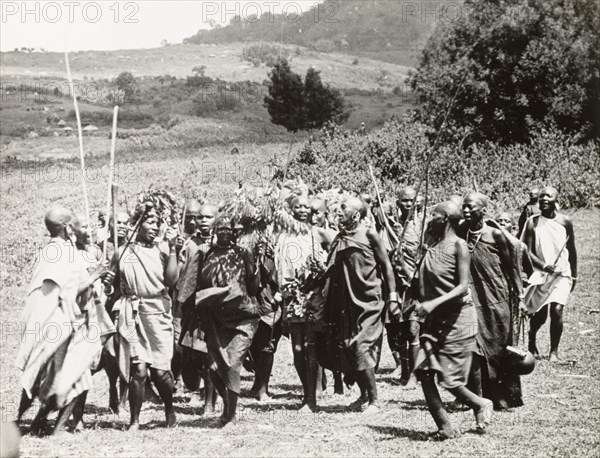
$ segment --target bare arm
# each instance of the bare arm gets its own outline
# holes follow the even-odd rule
[[[388,287],[389,293],[397,293],[396,284],[393,270],[388,256],[386,250],[380,237],[372,228],[367,231],[367,236],[373,248],[375,257],[382,271],[384,279]]]
[[[571,275],[573,279],[573,283],[571,291],[573,290],[577,281],[577,274],[578,270],[577,259],[577,253],[575,243],[575,239],[574,230],[572,222],[569,218],[565,216],[563,220],[563,224],[566,229],[568,239],[566,247],[568,251],[568,258],[571,269]]]
[[[176,286],[179,276],[178,257],[174,245],[170,250],[164,276],[165,285],[172,288]]]

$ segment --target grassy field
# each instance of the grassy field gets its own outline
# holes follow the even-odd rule
[[[345,407],[358,396],[356,388],[341,396],[332,394],[331,382],[318,414],[299,416],[294,410],[299,402],[299,382],[293,368],[290,344],[284,338],[278,351],[272,382],[273,403],[260,404],[247,396],[251,381],[250,374],[244,374],[239,424],[226,431],[217,429],[217,417],[199,417],[200,403],[188,395],[179,396],[176,406],[180,426],[172,430],[164,430],[162,406],[146,402],[142,414],[143,429],[136,437],[124,432],[129,416],[116,417],[108,411],[107,384],[104,374],[96,374],[86,410],[86,420],[91,429],[79,435],[43,438],[24,437],[20,446],[24,456],[387,456],[571,456],[598,456],[600,419],[598,334],[599,330],[600,213],[597,209],[572,212],[580,257],[579,284],[565,312],[565,330],[562,346],[562,364],[552,365],[542,359],[533,374],[523,377],[524,407],[511,412],[495,414],[488,433],[482,436],[472,432],[473,421],[471,413],[450,402],[451,419],[466,433],[461,437],[445,443],[429,442],[426,436],[436,428],[426,409],[420,389],[406,391],[391,380],[392,359],[386,345],[378,380],[383,407],[379,414],[369,416],[345,411]],[[3,167],[0,183],[2,248],[0,271],[0,318],[2,329],[0,392],[3,419],[16,419],[20,374],[12,365],[20,342],[13,326],[23,306],[35,249],[47,240],[42,221],[45,210],[53,203],[60,203],[76,210],[83,210],[80,176],[70,163],[50,162],[37,168]],[[136,193],[148,187],[169,188],[181,196],[205,196],[217,202],[238,187],[239,182],[260,182],[258,174],[268,174],[267,160],[275,154],[287,154],[287,144],[243,145],[240,155],[231,155],[226,145],[198,148],[191,157],[189,151],[163,150],[147,156],[132,152],[123,163],[119,180],[123,205],[125,194],[131,207]],[[93,215],[103,206],[106,180],[103,156],[89,163],[88,186]],[[548,332],[546,326],[541,333],[540,350],[548,354]]]

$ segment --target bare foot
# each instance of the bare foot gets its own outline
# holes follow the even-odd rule
[[[460,433],[451,426],[448,426],[433,433],[429,436],[429,440],[438,441],[443,441],[456,438],[460,436]]]
[[[360,396],[360,397],[349,405],[349,409],[357,411],[355,410],[361,411],[367,408],[368,406],[368,398],[365,396]]]
[[[416,377],[414,374],[410,376],[408,380],[402,379],[401,382],[402,387],[407,390],[412,390],[417,388],[417,382]]]
[[[530,342],[528,348],[529,352],[533,355],[535,359],[540,359],[540,355],[538,350],[536,344]]]
[[[481,408],[474,410],[476,421],[476,429],[480,432],[485,432],[486,428],[491,422],[492,417],[494,409],[493,402],[487,399],[484,399],[484,404]]]
[[[177,426],[177,420],[176,415],[174,411],[173,411],[166,413],[166,427],[168,428],[172,428]]]
[[[302,414],[300,415],[311,414],[317,411],[317,406],[315,405],[311,406],[308,404],[304,404],[298,409],[298,413]]]
[[[369,404],[362,412],[363,415],[371,415],[376,414],[380,412],[380,406],[376,404]]]
[[[401,377],[402,369],[399,365],[390,375],[391,378],[399,378]]]
[[[264,393],[257,395],[257,400],[262,403],[268,403],[272,401],[272,399],[268,394]]]
[[[140,428],[140,424],[138,423],[131,423],[128,428],[128,431],[132,433],[136,433],[138,432]]]
[[[556,351],[554,351],[550,353],[549,358],[549,362],[554,363],[555,363],[559,362],[559,358],[558,355]]]
[[[85,426],[84,422],[80,420],[80,421],[77,422],[73,430],[73,433],[80,433],[86,430],[87,429]]]

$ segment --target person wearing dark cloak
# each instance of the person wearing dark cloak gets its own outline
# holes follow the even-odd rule
[[[464,198],[463,209],[464,223],[459,230],[460,234],[467,242],[471,256],[471,282],[470,286],[477,313],[479,331],[476,339],[477,344],[471,370],[469,388],[478,395],[493,400],[495,410],[503,410],[523,405],[520,377],[507,371],[503,365],[506,347],[515,344],[518,328],[520,279],[515,273],[509,242],[502,230],[489,226],[484,220],[487,204],[487,197],[479,193],[471,193]]]
[[[361,397],[352,405],[361,407],[367,403],[364,413],[372,413],[379,410],[378,394],[375,379],[375,370],[383,337],[385,308],[386,304],[384,291],[387,291],[387,305],[391,307],[390,313],[396,314],[400,313],[393,270],[383,244],[374,228],[368,228],[361,222],[367,215],[366,203],[357,198],[351,197],[343,201],[338,211],[338,218],[341,231],[333,242],[328,258],[327,269],[328,284],[323,318],[325,330],[319,353],[321,363],[324,367],[342,372],[355,378],[361,389]]]
[[[199,290],[196,296],[196,305],[199,309],[201,327],[204,332],[212,381],[223,400],[224,408],[220,419],[222,427],[235,422],[237,403],[240,391],[241,368],[258,327],[259,311],[256,298],[260,282],[260,277],[252,255],[248,250],[237,246],[232,221],[227,216],[221,215],[216,218],[214,228],[216,236],[215,242],[204,258],[199,276]]]
[[[180,275],[175,294],[176,301],[180,308],[181,322],[181,327],[177,342],[181,349],[181,373],[183,382],[188,390],[197,391],[200,386],[200,381],[204,380],[204,407],[202,413],[210,413],[214,411],[216,399],[216,393],[209,374],[206,344],[204,338],[195,305],[195,296],[198,286],[198,278],[203,260],[211,245],[212,239],[212,230],[217,212],[216,207],[207,204],[201,205],[196,201],[188,201],[187,207],[191,210],[191,220],[187,225],[186,231],[191,234],[189,238],[185,240],[179,258]]]

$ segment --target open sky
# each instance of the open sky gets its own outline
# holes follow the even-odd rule
[[[248,22],[254,14],[260,15],[267,12],[278,13],[283,12],[291,16],[301,11],[305,11],[319,3],[319,0],[227,1],[80,1],[76,0],[54,1],[9,1],[1,0],[0,51],[9,51],[23,47],[44,49],[48,51],[108,50],[123,49],[151,48],[160,46],[163,39],[171,43],[180,43],[183,39],[196,33],[199,29],[208,28],[215,24],[227,24],[237,15]]]

